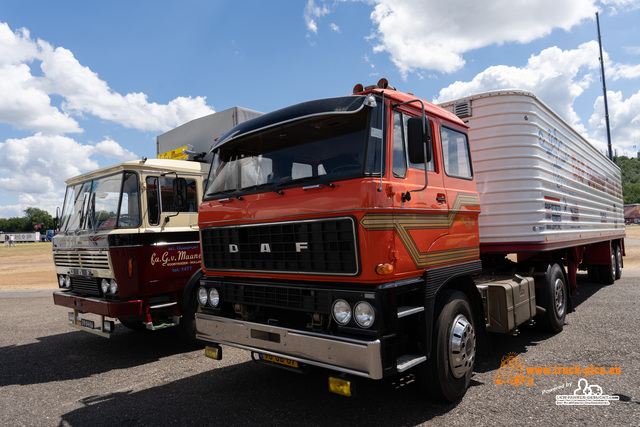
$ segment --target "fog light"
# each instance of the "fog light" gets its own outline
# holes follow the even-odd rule
[[[116,283],[115,279],[111,279],[109,283],[109,292],[113,295],[115,295],[117,293],[118,289],[117,283]]]
[[[344,300],[338,299],[333,303],[332,312],[334,320],[340,325],[344,325],[348,324],[351,319],[352,314],[350,305]]]
[[[216,345],[211,345],[213,346],[205,346],[205,356],[212,359],[217,360],[221,360],[222,358],[222,349],[221,347]]]
[[[102,279],[101,282],[101,290],[103,294],[107,294],[109,290],[109,281],[106,279]]]
[[[368,302],[362,301],[356,304],[354,308],[354,318],[356,322],[360,327],[365,328],[369,328],[373,324],[375,319],[375,315],[373,307]]]
[[[216,288],[212,288],[209,290],[208,297],[209,303],[213,308],[218,307],[218,306],[220,302],[220,297],[219,292]]]
[[[329,390],[334,393],[345,396],[349,397],[352,395],[351,386],[351,382],[347,380],[341,378],[329,377]]]
[[[110,321],[104,320],[103,323],[103,331],[105,332],[109,332],[109,333],[113,332],[115,327],[115,323],[114,321]]]
[[[202,287],[201,286],[198,290],[198,300],[199,304],[203,306],[206,305],[207,301],[207,292],[206,288]]]

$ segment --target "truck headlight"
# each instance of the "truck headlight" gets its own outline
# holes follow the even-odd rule
[[[207,304],[207,292],[206,288],[202,287],[201,286],[198,290],[198,301],[201,306],[203,306]]]
[[[352,317],[352,313],[350,305],[344,300],[338,299],[333,303],[332,310],[333,317],[336,322],[341,325],[345,325],[348,324]]]
[[[64,275],[59,275],[58,277],[59,287],[61,288],[65,288],[65,279]]]
[[[219,292],[216,288],[211,288],[208,293],[208,300],[210,305],[215,308],[219,306],[220,301],[220,297]]]
[[[115,279],[111,279],[109,283],[109,292],[113,295],[115,295],[117,293],[118,289],[117,282],[116,283]]]
[[[368,328],[374,323],[375,319],[375,313],[373,307],[368,302],[362,301],[356,304],[354,308],[354,318],[356,322],[360,327],[364,328]]]
[[[106,295],[109,291],[109,281],[106,279],[102,279],[101,282],[101,290],[104,295]]]
[[[67,288],[71,288],[71,280],[70,276],[64,276],[64,286]]]

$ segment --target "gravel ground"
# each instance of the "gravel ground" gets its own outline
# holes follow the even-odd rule
[[[0,291],[0,426],[115,426],[214,425],[399,425],[530,425],[637,425],[640,418],[640,353],[636,328],[640,321],[640,271],[625,271],[621,280],[608,287],[580,282],[580,295],[574,298],[575,312],[568,315],[564,331],[556,336],[543,333],[525,326],[517,336],[490,335],[490,348],[484,360],[477,365],[471,388],[462,400],[454,404],[443,404],[426,399],[410,376],[394,381],[356,381],[356,395],[348,399],[327,392],[326,372],[318,370],[302,375],[253,363],[247,352],[225,347],[223,360],[218,362],[207,359],[203,351],[182,344],[172,329],[147,334],[129,331],[119,326],[110,340],[67,327],[67,310],[53,305],[51,290]],[[556,406],[556,395],[572,395],[583,375],[532,375],[533,385],[495,384],[502,356],[515,353],[525,367],[620,367],[620,375],[591,375],[586,378],[588,384],[600,386],[602,394],[614,397],[608,406]]]

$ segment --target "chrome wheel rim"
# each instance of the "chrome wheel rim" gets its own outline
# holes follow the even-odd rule
[[[565,309],[565,289],[564,284],[562,280],[558,278],[555,282],[554,285],[555,310],[558,318],[560,318],[564,315]]]
[[[467,374],[473,367],[475,356],[475,350],[476,338],[473,326],[464,315],[459,314],[455,319],[451,327],[449,337],[449,362],[451,371],[454,377],[460,378]]]

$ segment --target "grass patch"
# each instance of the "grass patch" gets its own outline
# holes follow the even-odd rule
[[[4,244],[0,245],[0,260],[3,262],[10,262],[19,259],[23,262],[28,262],[29,259],[34,258],[42,258],[42,256],[48,256],[52,258],[52,246],[51,242],[30,242],[26,243],[16,243],[15,246],[5,247]]]

